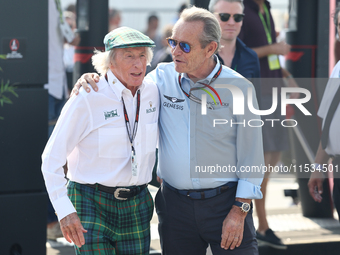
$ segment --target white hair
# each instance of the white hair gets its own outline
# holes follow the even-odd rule
[[[116,49],[117,48],[114,48],[109,51],[102,52],[98,50],[94,50],[94,54],[92,57],[92,64],[97,72],[102,75],[106,74],[110,68],[110,60],[115,61]],[[145,47],[146,49],[146,55],[147,65],[150,65],[151,61],[153,57],[153,52],[151,48],[149,47]]]

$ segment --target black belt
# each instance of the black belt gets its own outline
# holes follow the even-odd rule
[[[173,187],[169,184],[163,180],[163,184],[167,187],[174,191],[175,191],[180,194],[188,197],[195,200],[206,199],[214,197],[220,194],[237,185],[238,182],[229,182],[224,185],[220,186],[216,188],[211,189],[195,190],[179,190]]]
[[[142,185],[138,186],[128,187],[111,187],[105,186],[97,183],[95,184],[82,184],[84,185],[91,188],[104,192],[112,194],[114,194],[114,197],[119,200],[126,200],[137,195],[147,187],[147,184]]]

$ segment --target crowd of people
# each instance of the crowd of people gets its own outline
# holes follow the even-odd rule
[[[150,240],[150,223],[154,204],[158,215],[161,246],[163,254],[205,254],[209,245],[214,254],[227,254],[231,250],[236,254],[258,254],[258,240],[278,249],[288,248],[271,229],[266,218],[265,199],[269,173],[247,173],[238,171],[222,175],[207,176],[195,173],[193,166],[218,164],[235,166],[237,170],[242,166],[275,166],[280,160],[281,152],[288,149],[288,134],[283,126],[264,125],[261,129],[240,125],[221,128],[212,126],[212,119],[229,119],[239,123],[262,119],[249,110],[242,115],[234,114],[233,94],[228,90],[221,90],[216,86],[216,80],[226,79],[242,93],[246,102],[249,96],[248,89],[252,91],[252,99],[254,109],[269,109],[272,104],[271,89],[286,86],[282,78],[286,78],[290,87],[298,87],[288,70],[281,67],[278,56],[287,54],[291,47],[283,41],[276,42],[276,32],[269,1],[265,0],[210,0],[209,10],[195,7],[180,7],[179,17],[174,24],[166,26],[162,35],[158,34],[158,17],[153,14],[149,16],[145,33],[120,25],[121,20],[120,11],[111,10],[109,17],[110,30],[104,39],[105,52],[96,51],[91,61],[98,73],[84,74],[76,83],[72,96],[61,111],[66,93],[64,83],[60,82],[58,111],[54,110],[53,123],[59,118],[42,156],[42,169],[48,193],[57,217],[49,220],[48,228],[60,226],[61,232],[54,237],[62,235],[75,245],[78,254],[149,254]],[[328,112],[339,105],[339,100],[331,103],[332,96],[339,98],[340,89],[336,90],[327,85],[328,98],[323,100],[318,114],[324,121],[323,140],[315,161],[322,166],[331,156],[334,165],[339,163],[340,148],[328,138],[336,136],[337,131]],[[151,181],[157,146],[158,150],[157,176],[161,185],[154,202],[146,185]],[[309,181],[310,193],[316,201],[321,202],[323,176],[314,174]],[[253,199],[259,220],[258,229],[253,228]],[[268,118],[284,120],[279,106]],[[212,103],[203,98],[204,93],[217,95],[218,99]],[[75,17],[70,11],[64,14],[71,26]],[[339,63],[333,71],[332,77],[339,77]],[[258,78],[277,78],[275,83],[267,82]],[[208,105],[206,114],[201,114],[202,103]],[[338,192],[340,184],[334,178],[334,190]],[[291,93],[290,98],[299,98],[299,93]],[[334,118],[339,119],[339,110]],[[55,16],[59,14],[56,7]]]

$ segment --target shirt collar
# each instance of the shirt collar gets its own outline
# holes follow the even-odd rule
[[[117,77],[113,74],[111,70],[108,70],[107,74],[108,82],[109,85],[112,89],[116,95],[120,102],[124,91],[126,92],[124,93],[131,93],[131,91],[124,86]],[[141,86],[139,86],[139,89],[142,91],[144,88],[145,87],[144,80]]]
[[[216,64],[213,70],[207,77],[203,79],[198,81],[200,83],[205,83],[209,84],[214,76],[216,74],[220,67],[220,62],[217,56],[215,55],[214,54],[214,59],[216,63]],[[191,81],[187,74],[186,73],[182,73],[181,76],[182,77],[181,80],[185,78],[186,79],[190,81]]]

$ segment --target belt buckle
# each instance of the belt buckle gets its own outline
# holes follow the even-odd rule
[[[130,190],[131,189],[121,188],[117,188],[114,192],[114,197],[118,200],[127,200],[127,198],[123,198],[119,197],[120,190],[121,191],[125,191],[129,192]]]
[[[187,195],[185,195],[191,199],[196,200],[205,199],[205,195],[204,191],[200,191],[191,190],[187,191]],[[201,197],[200,198],[196,198],[190,195],[193,193],[195,193],[192,195],[196,194],[200,194]]]

